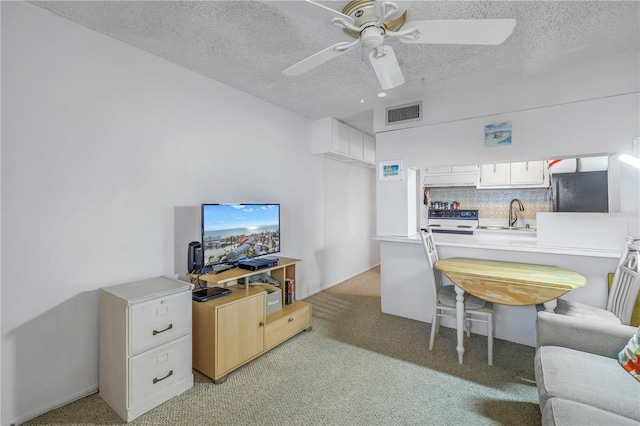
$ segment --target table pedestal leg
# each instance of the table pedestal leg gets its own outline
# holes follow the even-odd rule
[[[459,363],[463,365],[464,344],[463,346],[464,326],[464,290],[457,286],[455,286],[456,298],[456,319],[457,341],[457,348]]]

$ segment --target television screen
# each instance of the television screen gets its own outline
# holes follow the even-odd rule
[[[263,203],[265,204],[202,204],[201,211],[202,224],[201,228],[204,266],[211,266],[280,252],[280,204]]]

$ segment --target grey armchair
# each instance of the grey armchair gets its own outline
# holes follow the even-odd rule
[[[637,327],[574,317],[539,311],[536,322],[536,338],[535,373],[543,425],[638,425],[640,421],[640,383],[620,365],[616,356],[637,331]]]
[[[640,288],[640,240],[628,237],[617,267],[614,276],[606,307],[602,308],[590,306],[580,302],[558,299],[555,313],[575,317],[605,321],[610,321],[630,325],[632,314]]]

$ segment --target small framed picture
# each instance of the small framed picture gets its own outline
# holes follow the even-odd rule
[[[511,145],[512,141],[512,127],[511,122],[505,122],[501,123],[491,124],[485,126],[485,147],[493,147],[498,146]]]
[[[399,181],[403,180],[403,164],[402,160],[396,160],[394,161],[380,161],[378,166],[379,170],[379,181]]]

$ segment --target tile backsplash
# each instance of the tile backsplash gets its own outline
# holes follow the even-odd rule
[[[480,190],[469,188],[433,188],[429,190],[429,202],[436,201],[450,202],[455,201],[460,202],[460,209],[478,209],[480,219],[502,219],[507,218],[510,200],[517,198],[522,202],[525,208],[524,212],[518,212],[520,217],[529,220],[536,220],[536,212],[552,212],[551,189],[501,190]],[[426,218],[426,208],[423,213]]]

